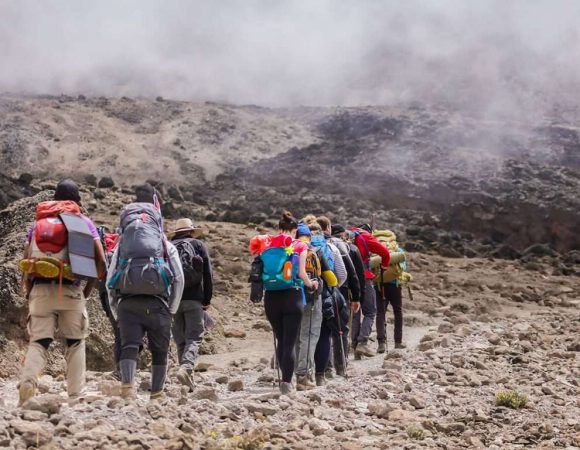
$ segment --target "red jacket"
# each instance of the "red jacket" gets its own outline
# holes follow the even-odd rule
[[[371,254],[376,254],[382,257],[381,266],[387,268],[390,263],[390,254],[388,249],[378,240],[371,234],[364,230],[357,228],[353,228],[352,230],[355,234],[354,242],[360,251],[365,268],[365,278],[372,280],[375,276],[370,269],[370,258]]]

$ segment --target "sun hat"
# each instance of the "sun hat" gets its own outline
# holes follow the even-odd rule
[[[176,221],[174,233],[170,236],[173,238],[176,234],[184,232],[188,232],[194,231],[193,237],[200,237],[203,233],[203,229],[200,227],[194,224],[192,220],[188,218],[181,218]]]

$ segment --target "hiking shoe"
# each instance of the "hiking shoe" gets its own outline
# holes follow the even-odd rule
[[[165,398],[165,394],[164,391],[157,391],[155,392],[151,392],[150,395],[150,401],[154,401],[161,400]]]
[[[355,359],[357,355],[358,356],[360,357],[358,359],[363,356],[367,357],[371,357],[375,356],[375,353],[370,349],[366,343],[364,344],[359,344],[355,352]]]
[[[291,383],[285,382],[281,382],[279,386],[280,387],[280,391],[282,395],[290,395],[294,393],[294,389]]]
[[[346,371],[344,367],[337,367],[336,369],[335,367],[336,375],[342,377],[346,377]]]
[[[19,388],[19,401],[18,406],[21,406],[27,401],[35,395],[36,387],[31,381],[25,381],[20,383]]]
[[[332,368],[327,368],[324,373],[325,377],[325,378],[329,379],[333,379],[334,377],[334,373]]]
[[[110,375],[113,379],[117,381],[121,381],[121,374],[119,370],[118,369],[113,371],[112,371]]]
[[[405,349],[408,347],[405,344],[401,343],[395,343],[395,349]]]
[[[122,384],[121,387],[121,395],[120,393],[121,398],[125,399],[126,400],[135,400],[136,398],[136,394],[134,388],[132,384]]]
[[[190,389],[190,391],[193,391],[195,387],[195,384],[193,379],[186,369],[182,368],[180,368],[177,373],[176,376],[179,382]]]
[[[384,342],[379,342],[377,350],[377,353],[381,354],[385,353],[386,349],[386,343]]]
[[[316,382],[316,386],[324,386],[326,383],[325,374],[323,373],[316,373],[315,378]]]
[[[296,390],[299,391],[303,391],[310,390],[316,387],[316,385],[309,379],[307,375],[299,375],[298,377],[297,375]]]

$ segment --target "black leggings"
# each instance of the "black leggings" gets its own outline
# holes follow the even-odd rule
[[[336,320],[334,319],[323,320],[321,326],[320,336],[317,344],[314,357],[315,363],[315,367],[316,373],[323,373],[327,368],[329,363],[331,350],[331,343],[332,329],[330,325],[330,320]]]
[[[291,382],[294,371],[295,363],[295,346],[299,334],[303,310],[302,291],[297,289],[290,289],[282,291],[266,291],[264,301],[266,316],[272,327],[276,338],[277,359],[281,369],[283,382]]]

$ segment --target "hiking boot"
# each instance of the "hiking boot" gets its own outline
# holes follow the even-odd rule
[[[377,350],[377,353],[381,354],[385,353],[386,349],[386,343],[384,342],[379,342]]]
[[[324,373],[325,377],[325,378],[329,379],[333,379],[334,377],[333,369],[331,368],[327,368]]]
[[[158,391],[154,392],[151,392],[150,395],[150,401],[155,401],[164,399],[165,397],[164,391]]]
[[[124,399],[129,401],[131,400],[135,400],[136,398],[136,394],[134,388],[132,384],[122,384],[121,387],[121,392],[120,396]]]
[[[291,383],[285,382],[281,382],[279,386],[281,394],[284,395],[291,395],[294,393],[294,389]]]
[[[360,357],[358,359],[363,356],[367,357],[371,357],[375,356],[375,353],[370,349],[366,343],[364,344],[359,344],[355,352],[355,359],[357,355],[358,356]]]
[[[195,387],[195,384],[193,379],[186,369],[182,368],[180,368],[177,373],[176,376],[179,382],[183,385],[188,387],[190,391],[193,391]]]
[[[344,367],[337,367],[336,369],[335,367],[336,375],[342,377],[346,377],[346,371]]]
[[[405,344],[401,343],[395,343],[395,349],[405,349],[408,347]]]
[[[325,375],[324,373],[316,373],[315,378],[316,382],[316,386],[323,386],[326,384]]]
[[[298,377],[297,375],[296,390],[299,391],[303,391],[310,390],[316,387],[316,385],[311,381],[310,380],[307,375],[299,375]]]
[[[20,382],[19,389],[19,399],[18,406],[21,406],[27,401],[35,395],[36,387],[32,382],[28,381]]]

